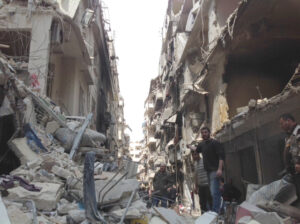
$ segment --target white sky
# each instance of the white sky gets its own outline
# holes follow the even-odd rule
[[[144,119],[144,102],[148,94],[151,79],[156,77],[158,74],[159,59],[162,41],[161,31],[166,13],[167,5],[168,0],[104,0],[109,9],[109,14],[112,28],[115,32],[115,45],[116,53],[119,58],[118,66],[121,94],[124,98],[125,104],[125,118],[128,124],[133,130],[131,134],[131,142],[143,139],[142,127],[142,123]]]

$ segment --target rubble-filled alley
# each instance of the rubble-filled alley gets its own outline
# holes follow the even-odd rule
[[[124,111],[125,101],[120,93],[118,65],[114,39],[104,1],[98,0],[0,0],[0,214],[0,224],[79,224],[98,223],[155,224],[300,224],[300,124],[300,48],[299,21],[300,2],[296,0],[169,0],[163,28],[158,74],[151,82],[149,91],[144,103],[143,139],[134,142],[126,131],[131,129],[125,120]]]

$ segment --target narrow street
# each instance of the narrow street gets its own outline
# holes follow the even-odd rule
[[[300,224],[300,4],[298,0],[157,0],[150,1],[138,0],[0,0],[0,211],[0,224],[94,224],[98,223],[153,224]]]

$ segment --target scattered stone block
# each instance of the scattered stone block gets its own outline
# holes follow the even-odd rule
[[[16,206],[15,205],[11,205],[7,207],[7,212],[10,220],[12,224],[32,224],[32,220],[33,218],[32,214],[28,213],[25,213]]]
[[[122,180],[104,196],[104,194],[105,190],[102,192],[100,200],[101,201],[105,204],[114,202],[119,201],[125,198],[129,198],[132,192],[138,188],[139,186],[139,182],[135,179],[129,179],[125,180]],[[99,192],[104,186],[107,182],[107,181],[100,180],[95,182],[96,194],[98,196]],[[105,189],[108,190],[115,182],[116,181],[112,181]]]
[[[9,144],[10,147],[16,155],[19,158],[22,165],[27,163],[28,162],[34,161],[39,159],[39,156],[29,148],[28,144],[27,146],[26,138],[14,138]]]
[[[145,203],[141,201],[136,201],[132,203],[132,204],[129,208],[126,214],[125,219],[138,219],[142,217],[148,211]],[[121,218],[123,215],[126,209],[124,208],[125,209],[120,209],[112,211],[111,214],[114,216],[118,218]]]
[[[173,209],[169,209],[161,207],[156,207],[158,208],[154,208],[154,209],[159,216],[165,220],[169,222],[167,223],[178,224],[184,224],[186,223],[185,219],[177,214]],[[196,223],[198,223],[197,221]]]
[[[51,183],[47,183],[33,182],[34,185],[42,188],[40,192],[37,192],[29,191],[20,186],[14,188],[8,189],[8,194],[7,199],[33,200],[34,201],[37,209],[41,210],[50,211],[54,209],[56,209],[57,203],[59,200],[62,194],[62,186],[61,184]]]
[[[71,203],[64,199],[60,200],[60,202],[58,206],[57,211],[59,215],[67,215],[69,212],[70,211],[78,209],[78,205],[75,203]]]
[[[55,165],[54,165],[51,170],[51,172],[60,177],[66,179],[69,177],[73,176],[73,174],[67,170],[62,168]]]
[[[76,209],[78,210],[73,210],[69,211],[68,215],[67,220],[69,219],[70,221],[70,218],[73,222],[77,223],[80,223],[84,221],[86,219],[85,212],[86,211],[82,210]]]
[[[60,127],[61,126],[57,123],[59,122],[53,121],[51,121],[47,123],[46,128],[46,132],[52,134],[54,134]]]
[[[5,223],[10,224],[8,213],[4,204],[3,203],[1,196],[0,197],[0,223]]]

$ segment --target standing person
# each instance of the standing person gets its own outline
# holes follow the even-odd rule
[[[212,202],[211,195],[208,182],[207,173],[204,168],[203,161],[203,160],[196,151],[192,151],[192,155],[194,163],[194,171],[195,187],[194,192],[198,194],[199,196],[200,205],[201,211],[202,214],[207,211],[211,209],[212,205]]]
[[[210,191],[212,196],[213,202],[212,210],[218,214],[220,210],[221,200],[220,183],[218,179],[222,177],[223,170],[224,160],[225,157],[224,150],[220,142],[216,140],[211,138],[210,134],[210,128],[206,127],[201,128],[201,133],[203,141],[199,143],[196,149],[197,153],[202,153],[203,157],[204,167],[207,173],[209,181]],[[191,145],[188,145],[189,148],[194,149]]]
[[[300,125],[296,123],[295,118],[290,114],[283,114],[282,116],[281,114],[279,121],[281,129],[287,134],[287,136],[285,140],[284,159],[285,166],[288,173],[292,177],[292,181],[295,183],[298,198],[300,198]]]
[[[153,195],[152,196],[152,202],[153,206],[158,206],[159,202],[161,202],[161,206],[166,208],[167,206],[167,202],[169,183],[169,176],[166,170],[166,165],[163,161],[160,165],[160,169],[159,170],[155,175],[153,180],[153,184],[154,192],[157,192]]]

